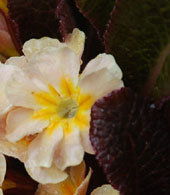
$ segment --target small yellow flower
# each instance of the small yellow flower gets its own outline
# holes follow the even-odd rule
[[[0,134],[2,135],[0,139],[0,152],[18,158],[24,163],[27,170],[31,177],[40,183],[44,184],[49,183],[57,183],[66,179],[68,175],[66,169],[69,167],[78,165],[82,162],[85,152],[94,154],[89,138],[90,116],[90,111],[93,104],[97,99],[105,95],[112,90],[117,89],[123,86],[122,78],[122,74],[114,59],[111,55],[104,54],[100,54],[88,63],[84,71],[79,75],[81,62],[81,57],[83,50],[85,37],[84,33],[75,28],[73,33],[68,36],[65,43],[61,43],[57,39],[43,38],[38,40],[33,39],[25,43],[23,48],[24,56],[10,58],[5,65],[0,66],[4,73],[9,71],[7,80],[0,72],[0,76],[4,79],[4,87],[0,89],[2,93],[2,100],[6,100],[5,106],[0,105],[0,116],[4,117],[4,127],[0,128]]]

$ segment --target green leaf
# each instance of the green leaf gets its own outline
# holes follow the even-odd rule
[[[112,11],[114,4],[115,0],[107,0],[107,2],[104,0],[75,0],[77,6],[82,14],[89,19],[90,23],[94,25],[94,26],[98,31],[100,35],[103,35],[103,33],[106,28],[106,26],[109,20],[111,11]]]
[[[112,53],[115,57],[119,65],[123,70],[125,85],[131,87],[136,90],[143,90],[143,93],[147,95],[152,91],[152,95],[157,96],[165,95],[169,91],[170,79],[170,61],[169,57],[170,51],[170,5],[170,0],[142,0],[118,0],[115,5],[115,8],[112,14],[112,18],[105,34],[105,47],[108,53]]]

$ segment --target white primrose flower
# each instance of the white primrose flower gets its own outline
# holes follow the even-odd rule
[[[72,32],[63,44],[56,39],[46,38],[29,40],[24,44],[23,49],[24,56],[10,58],[5,65],[0,65],[0,77],[4,80],[3,87],[0,83],[0,114],[1,118],[0,139],[0,152],[19,159],[25,164],[26,169],[32,178],[43,184],[61,182],[67,178],[67,167],[79,165],[82,161],[84,156],[84,152],[94,154],[93,150],[89,140],[90,114],[91,107],[96,100],[111,91],[123,87],[122,76],[122,72],[111,55],[104,54],[100,54],[88,63],[84,71],[80,74],[81,57],[84,47],[85,34],[77,29]]]

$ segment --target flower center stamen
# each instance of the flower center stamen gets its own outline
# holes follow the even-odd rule
[[[78,106],[77,102],[73,99],[68,97],[69,98],[63,98],[57,107],[57,111],[58,115],[62,118],[73,118],[76,114],[78,110]]]

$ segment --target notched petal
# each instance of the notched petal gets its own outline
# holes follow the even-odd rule
[[[55,166],[54,163],[51,167],[47,168],[43,167],[38,167],[31,165],[31,166],[26,163],[25,162],[25,167],[27,171],[31,177],[33,179],[37,181],[42,184],[46,184],[49,183],[54,184],[52,183],[57,183],[61,182],[66,179],[68,175],[67,174],[67,173],[62,171]]]
[[[118,65],[117,65],[113,56],[105,54],[99,54],[97,57],[89,62],[86,67],[82,74],[81,73],[79,84],[83,92],[86,93],[93,94],[93,95],[96,99],[100,98],[113,90],[119,89],[119,88],[123,87],[122,74],[122,73]]]

